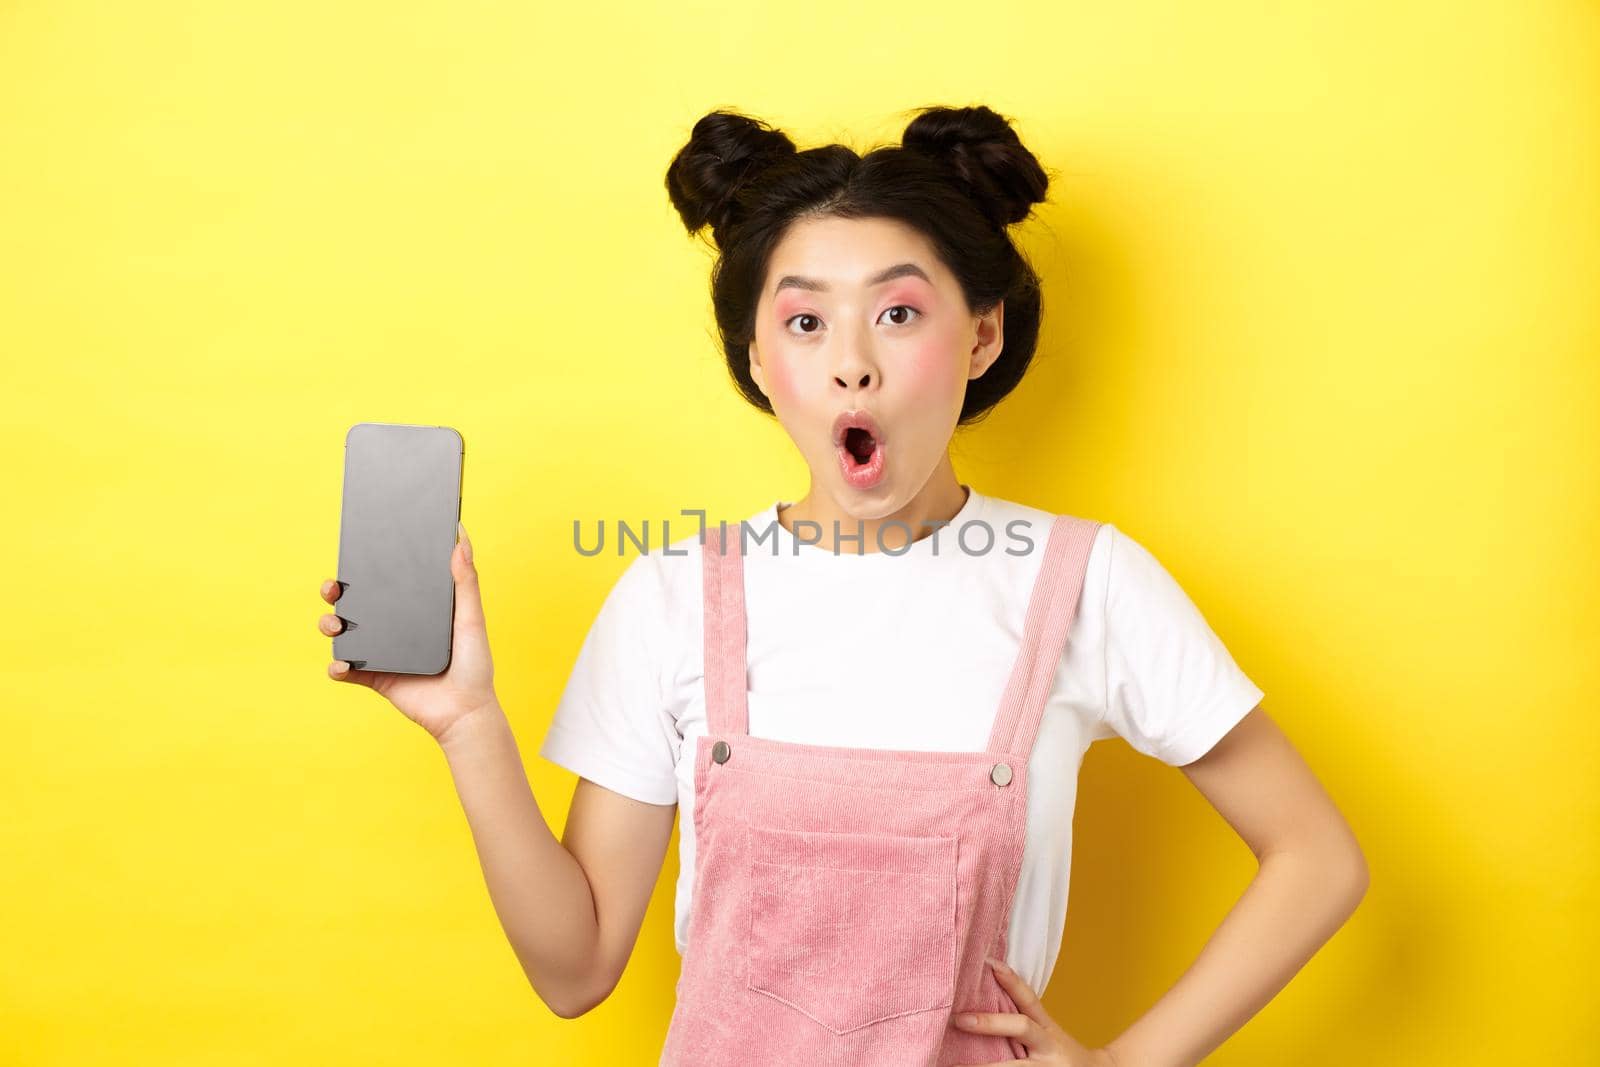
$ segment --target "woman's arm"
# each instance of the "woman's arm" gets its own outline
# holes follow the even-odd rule
[[[605,999],[615,986],[632,952],[670,840],[677,806],[641,803],[579,778],[562,842],[555,839],[533,795],[508,721],[497,703],[455,723],[439,738],[472,832],[493,906],[515,953],[536,993],[561,1018],[580,1016]]]
[[[1205,755],[1181,769],[1234,828],[1258,859],[1258,871],[1191,965],[1146,1013],[1105,1047],[1120,1065],[1135,1067],[1197,1064],[1275,996],[1348,918],[1364,895],[1369,881],[1365,859],[1348,824],[1286,736],[1259,705]]]

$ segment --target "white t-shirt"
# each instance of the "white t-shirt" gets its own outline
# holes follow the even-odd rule
[[[1051,513],[974,491],[950,524],[894,553],[825,548],[801,541],[777,522],[778,501],[749,519],[745,562],[749,734],[801,744],[972,752],[984,749],[1020,644],[1028,600],[1043,560]],[[1072,823],[1081,758],[1090,742],[1119,735],[1140,752],[1177,767],[1201,756],[1263,698],[1263,693],[1242,671],[1180,586],[1145,548],[1109,523],[1102,526],[1091,549],[1081,599],[1030,758],[1024,854],[1009,924],[1007,962],[1037,990],[1046,988],[1060,948],[1068,901]],[[706,728],[703,680],[703,594],[698,524],[690,518],[692,534],[636,556],[610,589],[582,645],[539,754],[580,776],[642,802],[679,805],[680,863],[675,905],[675,941],[680,955],[686,948],[694,865],[694,751]]]

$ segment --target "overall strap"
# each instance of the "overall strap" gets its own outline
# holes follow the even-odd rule
[[[996,717],[989,742],[989,750],[1010,753],[1027,764],[1079,602],[1089,555],[1101,522],[1057,514],[1052,520],[1043,560],[1030,597],[1021,646]]]
[[[724,520],[716,529],[707,527],[702,546],[704,601],[704,682],[708,735],[745,735],[748,730],[746,658],[746,617],[744,604],[742,522],[730,529]]]

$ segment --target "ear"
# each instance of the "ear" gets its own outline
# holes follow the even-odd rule
[[[764,373],[757,350],[755,342],[753,340],[748,347],[749,372],[752,379],[762,394],[770,400],[770,396],[764,380]]]
[[[978,378],[997,360],[1002,350],[1004,338],[1003,326],[1004,304],[1003,299],[989,312],[976,318],[975,340],[970,355],[969,380]]]

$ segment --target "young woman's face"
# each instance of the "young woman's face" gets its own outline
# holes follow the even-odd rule
[[[750,355],[752,376],[810,468],[813,490],[833,498],[844,512],[864,518],[897,512],[915,498],[944,459],[959,417],[968,381],[981,375],[1001,352],[1003,307],[981,317],[970,313],[959,285],[919,231],[897,220],[824,217],[795,222],[774,249],[759,300]],[[863,412],[877,432],[847,431],[840,440],[838,417]]]

